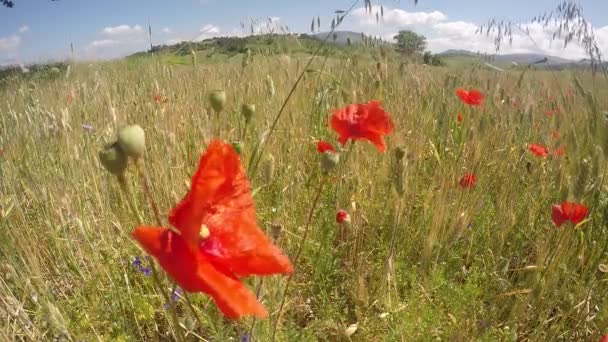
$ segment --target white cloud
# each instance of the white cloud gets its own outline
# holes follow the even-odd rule
[[[10,35],[12,36],[4,37],[0,37],[0,52],[7,52],[15,50],[20,44],[21,43],[21,39],[22,38],[17,35]]]
[[[463,21],[450,21],[447,15],[438,11],[422,12],[408,12],[404,10],[393,8],[384,8],[384,15],[376,22],[376,12],[380,12],[379,6],[373,6],[371,15],[362,7],[353,11],[353,16],[345,25],[353,31],[361,31],[374,36],[379,36],[391,41],[396,32],[402,29],[410,29],[427,36],[428,49],[434,52],[440,52],[450,49],[462,49],[484,53],[495,53],[494,37],[476,34],[478,23]],[[512,45],[506,40],[501,47],[500,53],[538,53],[572,59],[586,58],[585,52],[581,45],[575,42],[571,43],[564,50],[563,41],[551,39],[557,27],[544,27],[536,22],[523,25],[528,34],[514,30]],[[608,53],[608,25],[595,29],[596,40],[604,54]]]
[[[24,33],[29,32],[30,29],[28,25],[24,25],[20,27],[18,31],[20,32],[18,33]]]
[[[164,27],[161,31],[162,33],[167,34],[171,34],[172,32],[172,30],[168,27]]]
[[[143,28],[139,25],[130,26],[128,25],[118,25],[120,26],[109,27],[105,27],[101,32],[102,35],[106,37],[123,37],[128,36],[139,35],[144,33]]]

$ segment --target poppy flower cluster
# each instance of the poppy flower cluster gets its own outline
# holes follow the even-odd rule
[[[562,226],[565,222],[569,221],[576,225],[582,221],[588,214],[589,210],[585,205],[566,201],[560,204],[553,205],[552,210],[552,219],[555,225],[558,227]]]
[[[289,260],[267,237],[257,224],[255,209],[250,186],[237,153],[231,145],[214,139],[210,144],[200,160],[198,168],[192,179],[190,191],[170,212],[169,218],[172,228],[139,226],[131,234],[147,252],[156,258],[161,266],[177,283],[184,290],[190,292],[202,292],[211,296],[218,307],[228,318],[238,319],[248,314],[263,318],[268,315],[267,310],[257,300],[255,295],[240,281],[240,277],[255,275],[288,274],[294,270]]]
[[[389,113],[382,108],[380,101],[372,100],[367,103],[361,104],[351,104],[341,109],[333,111],[330,121],[331,127],[339,136],[338,140],[342,145],[346,144],[349,140],[367,140],[374,144],[379,151],[384,152],[386,148],[384,136],[390,134],[394,131],[394,125]]]
[[[545,158],[550,155],[550,150],[546,147],[542,145],[538,144],[530,144],[528,147],[531,152],[536,156],[538,157]],[[561,146],[552,151],[555,156],[563,156],[566,152],[565,146]]]
[[[482,104],[485,98],[484,94],[478,90],[474,89],[467,90],[462,88],[457,88],[456,93],[462,102],[468,105],[474,106],[478,106]]]

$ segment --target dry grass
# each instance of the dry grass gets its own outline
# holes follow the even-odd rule
[[[348,340],[343,330],[355,322],[359,328],[349,339],[362,341],[461,340],[509,341],[594,340],[608,329],[608,276],[597,268],[608,263],[607,190],[604,180],[608,129],[602,109],[608,108],[606,82],[583,74],[508,71],[497,73],[476,69],[421,68],[387,61],[377,65],[366,60],[317,60],[298,87],[268,144],[257,171],[251,173],[260,225],[269,231],[272,225],[283,227],[277,243],[292,257],[297,250],[308,211],[321,177],[314,141],[321,138],[336,141],[326,122],[330,111],[348,103],[380,98],[398,127],[388,141],[390,150],[381,155],[368,143],[357,143],[344,165],[331,174],[313,218],[311,232],[290,291],[277,335],[278,340]],[[0,308],[0,336],[10,340],[164,340],[172,338],[168,314],[150,279],[131,265],[135,256],[144,256],[128,235],[136,224],[114,179],[101,168],[96,153],[121,124],[138,123],[147,134],[146,164],[161,211],[167,212],[185,192],[198,155],[219,125],[222,140],[239,140],[244,121],[239,112],[242,103],[255,103],[258,109],[243,141],[243,162],[247,162],[306,61],[295,58],[259,57],[243,69],[240,63],[190,66],[163,64],[152,58],[90,65],[74,65],[70,74],[34,81],[17,79],[0,90],[1,135]],[[232,323],[221,317],[205,295],[191,296],[203,326],[198,325],[183,298],[178,303],[178,314],[190,340],[237,340],[252,327],[250,319]],[[551,222],[550,205],[566,199],[582,201],[592,209],[588,222],[556,230]],[[276,276],[263,281],[261,298],[272,318],[255,324],[254,339],[268,341],[285,280]],[[466,108],[453,93],[457,86],[475,86],[488,95],[482,108]],[[206,103],[206,94],[212,89],[225,89],[229,97],[228,109],[217,121]],[[528,142],[567,147],[566,157],[537,159],[526,150]],[[154,223],[133,168],[127,176],[146,221]],[[354,224],[345,232],[333,222],[338,207],[350,211]],[[478,174],[477,186],[470,191],[459,188],[458,179],[467,171]],[[395,147],[406,149],[406,157],[398,163],[393,156]],[[153,102],[155,93],[167,97],[167,104]],[[561,113],[547,118],[545,111],[559,108]],[[465,118],[461,124],[455,120],[459,111]],[[552,131],[561,133],[559,141],[552,138]],[[389,248],[394,238],[393,256],[389,259]],[[269,78],[274,85],[274,96],[269,89]]]

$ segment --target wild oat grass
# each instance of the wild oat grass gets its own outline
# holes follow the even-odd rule
[[[311,220],[310,234],[297,267],[277,329],[277,341],[347,340],[370,341],[480,340],[485,341],[593,341],[608,330],[608,235],[606,169],[608,152],[606,116],[608,88],[606,81],[583,73],[528,71],[495,72],[476,68],[430,68],[384,60],[320,58],[314,62],[290,100],[273,134],[266,135],[279,109],[307,59],[257,56],[247,63],[206,63],[200,57],[194,65],[169,65],[156,58],[73,65],[69,77],[63,74],[32,81],[20,76],[0,89],[1,205],[0,238],[0,337],[7,340],[156,341],[173,339],[172,327],[163,297],[142,270],[150,265],[129,234],[137,224],[114,177],[104,170],[96,156],[122,125],[139,124],[146,133],[145,163],[160,210],[165,214],[186,192],[199,155],[213,136],[229,141],[241,141],[243,163],[247,166],[261,139],[268,139],[258,167],[249,169],[260,225],[279,238],[276,243],[292,258],[298,249],[319,182],[326,182]],[[235,322],[224,319],[206,295],[189,296],[202,324],[198,324],[183,295],[177,302],[178,315],[188,340],[235,341],[250,332],[256,341],[269,341],[285,283],[285,277],[247,280],[271,314],[268,319],[254,323],[250,318]],[[327,125],[331,109],[378,98],[392,115],[397,129],[388,139],[389,150],[384,155],[364,141],[344,148],[338,169],[323,177],[314,143],[319,138],[335,142],[337,138]],[[587,220],[577,226],[553,227],[550,206],[567,199],[583,202],[592,210]],[[154,222],[134,168],[130,167],[126,177],[145,222]],[[477,87],[488,96],[483,107],[465,107],[455,95],[456,87]],[[535,158],[527,149],[528,143],[567,147],[564,157]],[[227,101],[217,117],[208,102],[209,91],[224,89]],[[460,177],[468,171],[477,174],[477,184],[470,191],[457,185]],[[349,211],[353,223],[346,229],[334,221],[338,208]],[[248,103],[257,109],[247,125],[240,109]],[[163,275],[163,285],[168,293],[174,285]],[[559,113],[549,118],[544,112],[558,109]],[[154,101],[155,94],[168,100]]]

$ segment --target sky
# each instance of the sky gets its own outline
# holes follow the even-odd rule
[[[152,30],[153,45],[174,43],[184,40],[199,40],[216,36],[240,36],[250,34],[252,23],[255,33],[260,33],[287,28],[293,33],[309,33],[312,17],[321,17],[321,31],[329,31],[334,11],[348,9],[356,0],[167,0],[14,0],[15,6],[11,9],[0,7],[0,65],[36,63],[74,58],[80,60],[94,60],[116,58],[149,48],[148,22]],[[464,49],[476,52],[494,52],[493,38],[475,34],[477,27],[491,19],[516,21],[528,28],[530,37],[516,31],[511,45],[502,47],[500,53],[532,52],[572,59],[585,58],[584,50],[580,45],[570,44],[565,50],[562,42],[551,40],[554,29],[530,23],[531,18],[556,7],[558,0],[420,0],[417,6],[413,0],[372,0],[374,13],[383,5],[385,15],[377,22],[375,16],[366,12],[360,0],[338,29],[362,32],[389,40],[401,29],[411,29],[426,36],[429,50],[436,53],[451,49]],[[586,19],[593,24],[597,43],[604,54],[608,54],[608,0],[580,0]],[[70,45],[75,48],[72,55]]]

